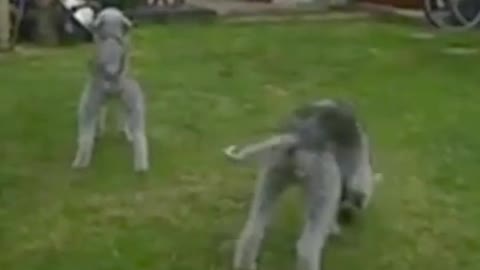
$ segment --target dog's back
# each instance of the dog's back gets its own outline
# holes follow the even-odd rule
[[[355,181],[359,181],[359,177],[354,177],[361,168],[365,152],[369,157],[365,162],[371,163],[371,159],[366,136],[359,123],[351,106],[345,102],[339,101],[326,100],[326,101],[308,104],[297,109],[293,114],[293,118],[288,124],[286,130],[296,138],[296,142],[291,144],[287,153],[291,158],[295,168],[299,163],[295,158],[297,153],[305,151],[319,155],[328,152],[334,156],[336,160],[340,170],[342,182],[342,190],[341,201],[346,205],[345,217],[351,216],[353,209],[362,208],[364,203],[369,195],[357,191],[356,185]]]
[[[319,153],[325,151],[336,151],[340,149],[356,151],[361,148],[363,134],[360,126],[350,105],[342,101],[326,100],[322,100],[317,102],[306,104],[296,109],[288,120],[281,125],[277,131],[277,135],[273,136],[269,139],[240,148],[234,145],[230,146],[224,150],[225,154],[230,158],[237,161],[246,160],[258,160],[270,159],[272,155],[283,155],[287,150],[287,155],[291,155],[297,150],[302,150]]]

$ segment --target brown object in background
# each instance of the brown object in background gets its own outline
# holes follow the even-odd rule
[[[57,3],[55,0],[35,0],[36,8],[32,10],[32,14],[35,19],[35,23],[36,27],[34,37],[35,41],[39,44],[44,45],[57,45],[59,42],[59,38],[57,30],[57,20],[58,16]]]
[[[10,29],[9,2],[5,0],[0,0],[0,50],[5,50],[9,49],[10,45]]]
[[[417,9],[421,9],[423,5],[423,1],[421,0],[359,0],[360,2],[385,5],[393,6],[398,8]]]
[[[246,0],[247,2],[251,2],[266,3],[271,3],[274,1],[272,0]]]

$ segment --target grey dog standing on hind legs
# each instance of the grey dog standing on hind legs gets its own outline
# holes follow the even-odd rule
[[[297,244],[297,270],[317,270],[321,268],[323,250],[329,234],[340,234],[338,219],[342,210],[352,215],[368,206],[374,187],[374,181],[372,173],[370,151],[367,135],[357,120],[351,107],[343,101],[322,100],[298,108],[286,125],[278,134],[258,143],[247,145],[243,147],[231,146],[223,150],[226,156],[236,161],[254,161],[259,167],[257,185],[247,221],[235,247],[233,267],[237,269],[255,270],[265,230],[270,221],[274,204],[283,191],[292,183],[300,184],[304,193],[306,211],[305,216],[306,222]]]
[[[141,87],[135,79],[129,74],[128,66],[128,32],[132,25],[129,19],[119,10],[115,8],[106,8],[99,13],[92,24],[92,32],[94,36],[95,55],[90,70],[90,77],[80,99],[78,111],[78,143],[76,155],[71,167],[78,168],[88,167],[91,160],[96,136],[101,136],[105,127],[106,102],[113,97],[119,97],[123,104],[121,112],[122,121],[121,128],[133,146],[134,166],[135,171],[147,171],[149,167],[148,147],[145,131],[145,102]]]

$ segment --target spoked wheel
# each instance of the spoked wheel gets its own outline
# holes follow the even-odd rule
[[[451,5],[452,1],[458,1],[456,0],[424,0],[424,4],[423,8],[425,16],[430,23],[434,26],[440,28],[446,28],[453,29],[458,28],[463,29],[463,24],[457,19],[456,19],[454,14],[453,14]]]
[[[480,25],[480,1],[476,0],[449,0],[451,3],[451,8],[452,12],[457,20],[466,28],[472,28]]]

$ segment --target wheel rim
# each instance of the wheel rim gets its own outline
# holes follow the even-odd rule
[[[426,18],[433,26],[440,28],[454,31],[457,30],[464,30],[468,28],[456,17],[451,6],[452,0],[430,0],[424,0],[424,5],[423,7]],[[459,0],[453,0],[454,2]]]
[[[450,3],[450,7],[452,12],[456,19],[462,23],[464,27],[468,28],[472,28],[480,24],[480,5],[470,0],[448,0]],[[472,9],[471,14],[464,14],[461,9],[463,8],[463,7]],[[461,6],[464,5],[466,6]]]

